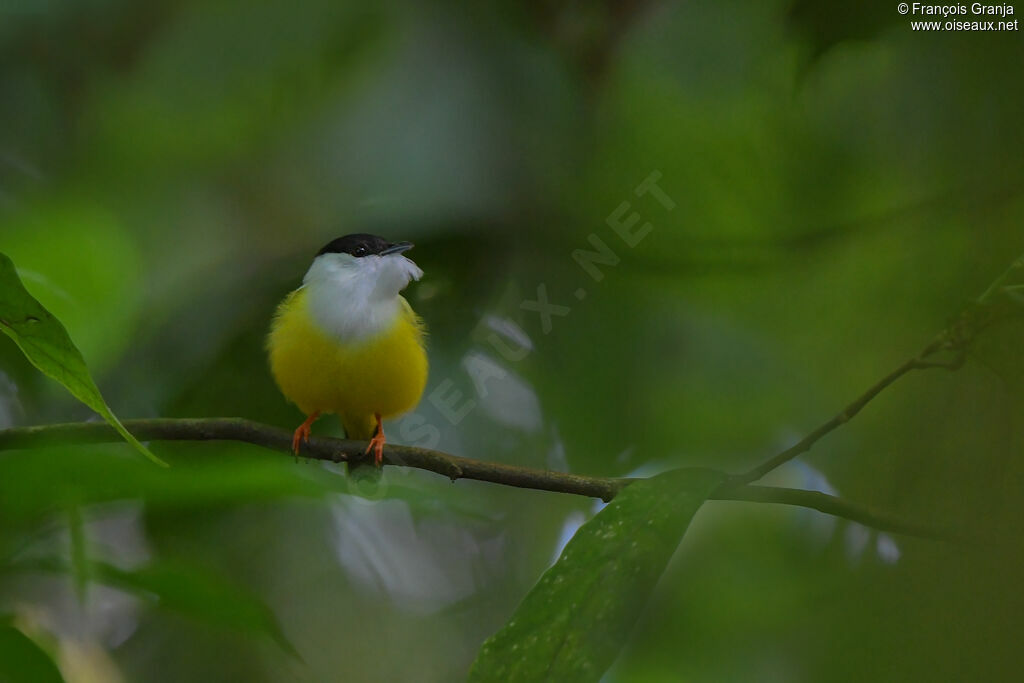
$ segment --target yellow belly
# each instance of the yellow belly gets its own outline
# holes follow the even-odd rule
[[[305,289],[300,289],[287,296],[278,309],[267,341],[272,374],[284,395],[308,415],[317,412],[339,414],[349,438],[366,439],[373,435],[375,413],[385,418],[403,413],[415,407],[425,387],[428,368],[422,323],[403,298],[401,312],[390,329],[354,344],[340,344],[322,331],[309,314]]]

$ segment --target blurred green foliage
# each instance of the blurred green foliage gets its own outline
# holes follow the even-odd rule
[[[300,279],[316,249],[340,233],[366,231],[417,242],[412,255],[427,275],[406,294],[430,327],[431,382],[415,418],[388,427],[394,439],[486,459],[595,474],[651,473],[674,466],[748,467],[788,445],[919,348],[1024,249],[1022,46],[1019,33],[919,33],[889,5],[784,2],[413,4],[62,0],[0,3],[0,243],[33,296],[65,323],[115,412],[126,417],[243,416],[293,429],[303,417],[280,397],[267,371],[262,346],[273,307]],[[27,568],[0,574],[0,611],[55,655],[67,680],[213,681],[454,680],[464,678],[482,642],[501,627],[593,506],[587,501],[388,469],[379,489],[354,488],[335,467],[301,463],[245,445],[152,444],[173,467],[161,471],[120,445],[0,453],[0,566]],[[774,481],[827,490],[901,516],[1006,541],[993,547],[967,548],[881,535],[809,512],[738,503],[708,503],[696,518],[608,679],[619,681],[1018,680],[1024,521],[1023,326],[1014,322],[986,331],[961,371],[909,375]],[[35,371],[9,339],[0,340],[0,426],[91,419],[92,414]],[[619,257],[597,282],[571,257],[593,234]],[[654,227],[631,249],[607,222],[623,203]],[[102,584],[103,566],[155,578],[189,610],[140,583]],[[78,599],[72,571],[28,571],[33,562],[59,560],[65,569],[82,552],[91,581]],[[570,309],[545,327],[529,307],[542,285],[551,302]],[[635,189],[656,170],[674,209]],[[466,413],[455,425],[437,389]]]

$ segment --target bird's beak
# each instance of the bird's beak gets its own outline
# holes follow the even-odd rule
[[[380,252],[381,257],[386,255],[402,253],[411,249],[414,245],[410,242],[399,242],[397,243],[391,244],[386,248]]]

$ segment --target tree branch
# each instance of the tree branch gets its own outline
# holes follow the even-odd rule
[[[434,472],[452,479],[471,479],[518,487],[574,494],[610,500],[630,480],[612,478],[592,477],[528,468],[461,457],[430,449],[390,444],[384,446],[384,464],[410,467]],[[141,441],[240,441],[291,454],[292,434],[276,427],[240,418],[158,419],[123,420],[125,427]],[[0,430],[0,450],[72,443],[104,443],[117,442],[120,436],[104,423],[92,422],[25,427]],[[334,462],[356,462],[364,460],[367,442],[315,436],[302,446],[301,457]]]
[[[580,495],[609,501],[634,479],[578,475],[483,461],[457,456],[430,449],[387,444],[384,449],[384,464],[431,471],[454,480],[468,479],[522,488]],[[881,530],[926,538],[951,540],[954,536],[937,529],[887,516],[832,496],[812,491],[748,485],[731,479],[710,497],[715,500],[725,500],[783,504],[811,508]],[[230,441],[243,442],[291,454],[291,434],[285,430],[240,418],[206,418],[202,419],[147,419],[125,420],[124,425],[140,440],[173,441]],[[33,448],[50,445],[96,443],[122,443],[123,438],[106,423],[90,422],[23,427],[0,430],[0,451]],[[324,437],[312,437],[302,450],[302,457],[333,462],[360,461],[365,457],[366,442]]]

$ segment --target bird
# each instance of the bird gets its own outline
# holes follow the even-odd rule
[[[409,241],[392,242],[374,234],[358,233],[339,237],[326,244],[315,256],[299,288],[288,294],[276,308],[266,342],[271,372],[281,393],[301,410],[307,419],[293,433],[292,449],[296,456],[309,438],[313,423],[324,414],[337,414],[349,440],[369,440],[365,455],[373,454],[377,468],[382,465],[385,440],[383,420],[410,411],[418,404],[426,385],[429,367],[425,344],[426,326],[400,292],[413,280],[419,280],[424,272],[404,254],[414,246]]]

